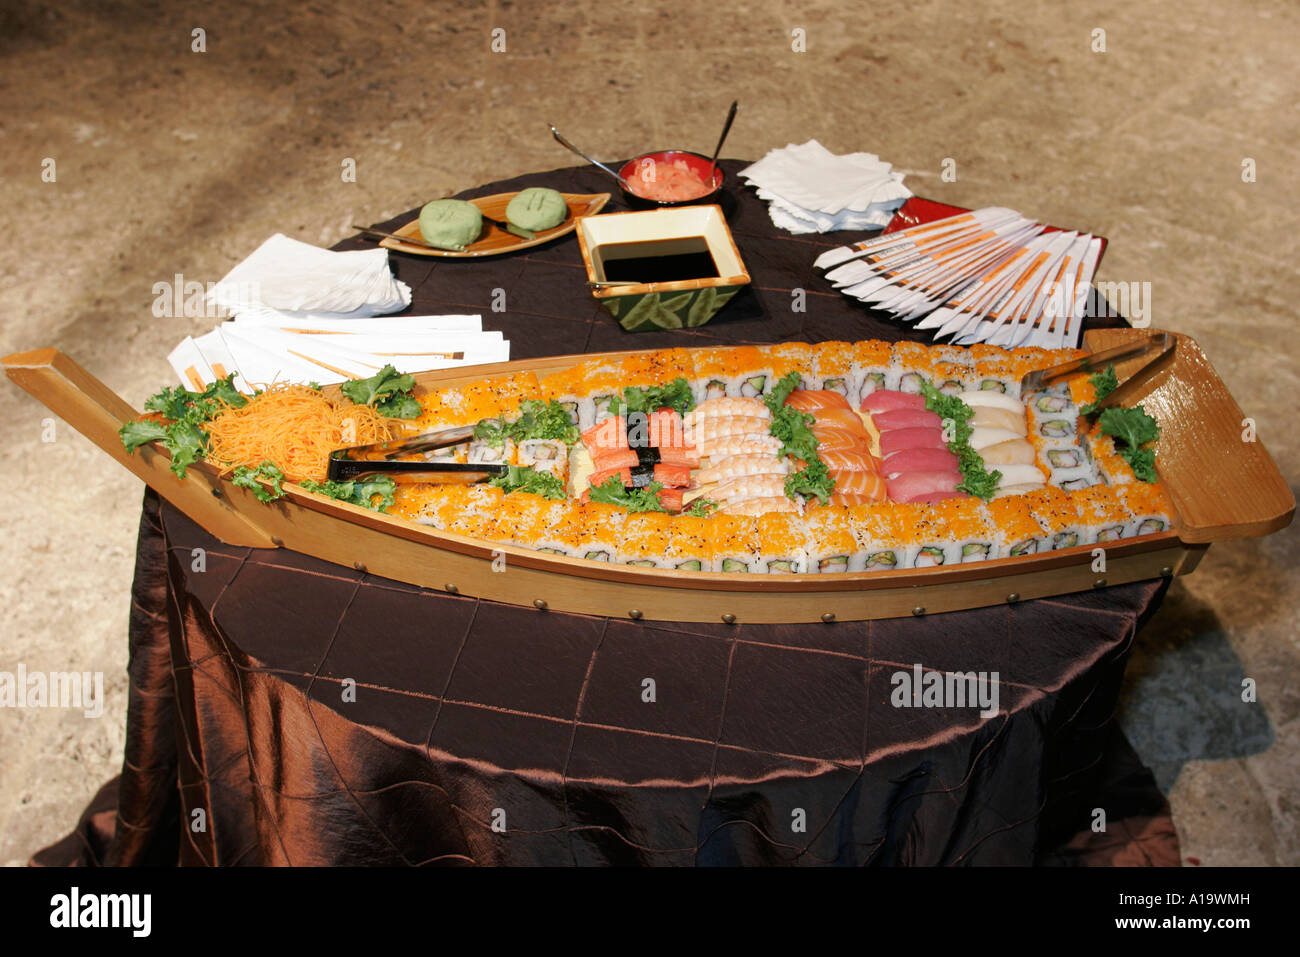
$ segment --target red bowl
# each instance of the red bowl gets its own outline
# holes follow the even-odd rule
[[[619,170],[619,174],[626,182],[646,162],[671,164],[675,161],[682,161],[706,183],[709,177],[710,159],[697,153],[679,150],[667,150],[644,154],[628,161]],[[700,196],[678,200],[657,200],[631,191],[625,187],[621,191],[630,206],[641,208],[663,208],[705,203],[716,203],[723,186],[724,175],[721,168],[715,166],[713,170],[713,188]]]

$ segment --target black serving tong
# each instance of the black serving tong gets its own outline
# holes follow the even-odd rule
[[[1124,380],[1107,396],[1096,403],[1088,418],[1094,418],[1101,410],[1121,404],[1137,387],[1170,361],[1175,354],[1177,341],[1174,336],[1166,331],[1130,344],[1090,354],[1079,359],[1045,369],[1032,371],[1021,378],[1021,395],[1042,389],[1049,382],[1079,372],[1100,372],[1108,365],[1155,352],[1155,356],[1147,361]]]
[[[406,439],[340,449],[331,452],[328,465],[328,479],[334,481],[349,481],[365,475],[402,473],[422,476],[419,481],[468,484],[484,481],[507,470],[507,465],[398,460],[397,456],[415,454],[449,447],[467,442],[473,437],[474,426],[464,426],[416,436]]]

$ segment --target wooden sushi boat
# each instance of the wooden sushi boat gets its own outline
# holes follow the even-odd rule
[[[1177,334],[1176,357],[1139,386],[1134,397],[1162,426],[1157,452],[1160,477],[1178,515],[1172,530],[1105,543],[1105,572],[1096,571],[1095,544],[1055,550],[1035,555],[915,569],[827,574],[759,575],[639,567],[586,560],[466,537],[285,486],[287,497],[272,503],[259,502],[251,491],[221,477],[215,465],[200,461],[180,480],[169,469],[169,456],[151,444],[128,454],[117,431],[139,413],[62,352],[46,348],[4,358],[7,375],[212,534],[231,545],[258,548],[287,548],[361,571],[435,590],[555,611],[648,620],[741,623],[833,622],[930,614],[1027,600],[1191,572],[1212,541],[1267,535],[1290,524],[1296,501],[1282,475],[1196,342]],[[563,371],[593,357],[569,355],[419,374],[416,392],[466,385],[487,377],[526,372],[542,375]],[[1097,353],[1151,334],[1148,330],[1108,329],[1087,332],[1084,346]]]

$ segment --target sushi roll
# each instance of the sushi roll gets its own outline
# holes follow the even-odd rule
[[[812,507],[804,517],[809,537],[807,572],[825,574],[863,571],[866,557],[853,533],[853,528],[848,509],[840,507]]]
[[[728,396],[756,396],[762,394],[766,379],[754,372],[764,360],[755,346],[728,346],[695,350],[693,388],[697,404],[707,399]]]
[[[757,517],[720,514],[711,518],[711,544],[712,564],[716,570],[725,573],[758,573],[763,570],[760,558],[760,541],[757,529]]]
[[[1132,484],[1139,482],[1127,461],[1116,450],[1114,439],[1110,436],[1104,435],[1094,428],[1087,438],[1089,452],[1102,478],[1109,485],[1115,486]]]
[[[849,508],[850,524],[862,558],[863,571],[888,571],[905,567],[905,545],[902,532],[902,517],[895,506],[886,504],[853,506]]]
[[[1023,364],[1017,361],[1011,353],[998,347],[984,344],[974,344],[970,349],[975,371],[970,381],[976,391],[991,391],[1018,397]]]
[[[892,372],[890,343],[879,340],[869,340],[852,344],[850,351],[852,375],[856,397],[849,395],[853,407],[858,408],[867,395],[875,391],[887,389],[897,389],[897,378]]]
[[[554,475],[567,486],[569,475],[569,447],[562,439],[525,439],[518,444],[515,458],[516,464],[533,468],[537,471],[544,471]]]
[[[683,571],[710,572],[719,570],[714,563],[712,536],[713,519],[689,515],[673,515],[670,522],[666,556],[669,561],[668,567]]]
[[[891,344],[890,351],[891,356],[888,382],[897,384],[889,386],[905,393],[920,393],[922,389],[922,382],[930,382],[932,378],[931,361],[929,350],[924,344],[907,341],[901,341]]]
[[[516,444],[513,439],[506,438],[501,445],[494,445],[484,440],[474,439],[468,445],[467,461],[471,464],[518,464]]]
[[[642,512],[628,515],[622,524],[617,539],[614,558],[617,563],[641,567],[674,568],[674,559],[668,554],[672,531],[672,516],[664,512]]]
[[[769,394],[781,379],[793,371],[801,377],[796,388],[811,388],[816,375],[813,371],[813,347],[807,343],[797,342],[785,342],[769,345],[756,346],[760,356],[758,367],[752,370],[749,379],[753,385],[760,377],[763,382],[761,394]]]
[[[1123,503],[1106,486],[1099,485],[1073,491],[1069,495],[1079,514],[1084,536],[1083,544],[1105,544],[1125,537],[1129,515]]]
[[[812,373],[803,378],[810,389],[834,392],[844,396],[851,406],[857,406],[858,385],[854,377],[853,358],[850,342],[831,341],[812,345]]]
[[[944,500],[931,506],[931,513],[945,524],[956,562],[963,563],[986,560],[995,557],[996,539],[996,530],[983,503],[975,497],[963,497]]]
[[[1085,532],[1077,509],[1069,494],[1061,489],[1049,486],[1024,496],[1028,503],[1032,516],[1039,522],[1045,533],[1051,536],[1051,546],[1053,550],[1075,547],[1085,543]]]
[[[1126,531],[1129,538],[1168,531],[1175,525],[1175,510],[1162,484],[1156,483],[1135,482],[1110,489],[1126,511]]]
[[[498,512],[506,495],[496,486],[480,485],[447,485],[438,499],[421,510],[415,521],[444,531],[476,538],[490,538]]]
[[[762,550],[761,569],[769,574],[804,574],[808,569],[808,558],[810,538],[802,516],[795,513],[768,512],[757,516],[757,529]]]
[[[949,526],[947,514],[925,504],[894,504],[900,526],[903,543],[901,568],[919,568],[958,563],[960,554],[952,539],[953,533]]]
[[[1032,512],[1030,501],[1024,494],[991,499],[987,506],[987,511],[994,528],[994,557],[1000,558],[1017,557],[1042,553],[1052,549],[1052,539]]]

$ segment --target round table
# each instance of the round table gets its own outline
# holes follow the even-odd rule
[[[1167,586],[1159,581],[927,618],[806,625],[680,624],[568,615],[432,592],[285,551],[227,547],[151,492],[145,496],[134,583],[127,744],[123,775],[105,786],[70,837],[37,855],[38,863],[191,864],[1030,864],[1058,857],[1088,827],[1115,742],[1113,712],[1128,648]],[[502,257],[472,260],[390,255],[395,271],[413,290],[412,314],[475,312],[512,342],[512,357],[718,343],[902,337],[903,330],[835,292],[811,270],[817,253],[863,235],[792,236],[774,229],[753,191],[731,187],[724,208],[752,281],[708,326],[628,334],[590,297],[574,237]],[[997,674],[998,709],[896,706],[897,674],[924,671]],[[607,191],[601,173],[571,167],[483,186],[465,198],[539,185],[580,193]],[[1148,792],[1128,804],[1145,820],[1159,817],[1161,800]],[[743,163],[724,161],[730,184]],[[337,248],[371,245],[355,238]]]

